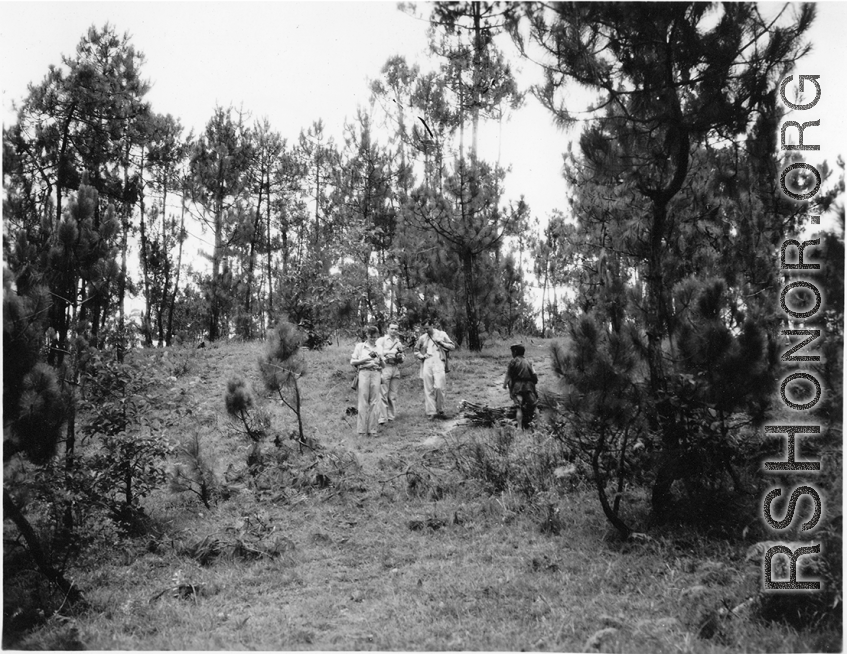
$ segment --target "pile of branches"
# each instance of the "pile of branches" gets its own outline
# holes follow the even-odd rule
[[[293,550],[295,546],[292,541],[279,532],[268,516],[262,512],[241,517],[234,525],[225,527],[225,535],[210,534],[203,537],[178,542],[176,548],[178,553],[196,560],[202,566],[210,565],[218,559],[233,560],[238,559],[247,561],[265,558],[273,559]]]
[[[491,407],[463,400],[460,402],[460,415],[464,423],[484,427],[489,427],[509,421],[515,422],[516,418],[516,407],[512,405],[505,407]]]

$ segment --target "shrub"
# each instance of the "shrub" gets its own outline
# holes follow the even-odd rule
[[[82,428],[82,434],[94,444],[94,452],[86,456],[84,464],[90,472],[89,491],[92,497],[107,503],[116,519],[126,526],[130,526],[140,511],[140,500],[167,481],[166,459],[175,450],[164,434],[162,418],[150,419],[155,406],[157,416],[167,417],[169,411],[177,410],[177,398],[168,397],[168,391],[160,378],[160,372],[150,363],[134,366],[106,359],[107,354],[97,353],[85,365],[82,408],[89,417]]]

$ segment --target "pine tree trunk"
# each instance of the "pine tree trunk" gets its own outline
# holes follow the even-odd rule
[[[482,42],[481,17],[481,7],[479,2],[471,2],[473,21],[474,44],[473,65],[473,84],[471,100],[472,102],[472,135],[471,154],[475,169],[477,165],[478,145],[478,131],[480,108],[480,88],[481,84],[480,79],[481,55],[483,46]]]
[[[216,341],[219,335],[218,328],[220,310],[219,289],[219,280],[223,255],[223,162],[219,162],[215,209],[215,240],[214,247],[211,286],[209,336],[210,343]]]
[[[473,255],[470,252],[466,251],[462,253],[463,274],[465,286],[465,301],[468,341],[468,346],[471,351],[480,351],[482,346],[479,329],[479,323],[478,312],[476,304],[475,287],[475,263]]]
[[[605,449],[605,434],[601,432],[600,436],[592,456],[592,469],[596,487],[598,491],[599,498],[604,514],[609,521],[618,531],[624,540],[628,538],[633,530],[624,523],[609,503],[605,488],[605,480],[599,466],[599,460],[600,456]]]
[[[263,192],[263,186],[260,182],[259,194],[254,223],[253,235],[250,242],[250,246],[244,303],[243,309],[245,324],[241,336],[246,339],[252,338],[252,300],[255,272],[257,238],[260,231],[261,211],[261,207]]]
[[[178,291],[184,240],[182,237],[184,230],[185,202],[184,190],[181,200],[181,216],[179,238],[178,254],[174,284],[169,306],[168,323],[166,339],[166,346],[172,345],[173,335],[173,321],[176,299]]]
[[[148,264],[148,245],[146,229],[145,203],[143,185],[144,163],[144,150],[142,146],[140,162],[140,169],[139,173],[142,184],[142,190],[139,197],[140,215],[140,254],[143,284],[144,299],[145,303],[144,324],[144,333],[145,345],[152,346],[152,328],[151,315],[152,311],[150,293],[149,271]]]
[[[545,316],[547,287],[549,274],[549,259],[545,263],[544,277],[543,281],[541,303],[541,318],[542,338],[546,338],[547,335],[546,330]]]
[[[164,177],[163,190],[162,213],[162,246],[164,273],[164,280],[161,297],[157,311],[157,337],[160,348],[165,343],[164,320],[164,314],[167,306],[167,302],[170,291],[170,276],[171,270],[168,250],[167,233],[167,173]]]
[[[315,231],[314,244],[316,260],[321,261],[320,225],[319,211],[320,197],[320,162],[318,156],[318,149],[316,146],[316,183],[315,206]]]
[[[664,255],[662,245],[664,237],[666,214],[666,206],[654,204],[652,225],[650,236],[650,247],[646,280],[647,284],[647,294],[646,313],[648,366],[650,377],[650,389],[654,396],[660,391],[665,390],[666,386],[662,346],[665,324],[662,307],[663,289],[662,260]]]
[[[126,325],[125,320],[125,303],[127,271],[127,256],[128,244],[129,218],[124,215],[122,219],[123,234],[121,240],[121,270],[118,282],[118,336],[117,357],[119,362],[123,363],[126,345],[125,338]]]
[[[267,205],[267,278],[268,288],[267,317],[267,323],[270,324],[273,319],[273,287],[271,233],[271,213],[270,190],[270,168],[267,169],[267,179],[269,194]],[[285,255],[283,255],[283,276],[286,271],[286,263]]]

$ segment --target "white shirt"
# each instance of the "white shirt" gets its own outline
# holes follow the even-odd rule
[[[380,356],[372,358],[369,362],[357,366],[359,370],[378,370],[383,367],[381,362],[382,350],[377,342],[376,346],[372,346],[366,341],[356,344],[351,360],[351,365],[356,365],[352,362],[369,357],[369,352],[375,352]]]
[[[385,335],[376,340],[376,344],[378,348],[381,348],[381,353],[390,360],[393,360],[397,353],[402,353],[405,349],[400,339],[389,335]],[[387,361],[387,365],[397,365]]]
[[[435,342],[440,341],[446,349],[451,350],[456,348],[446,333],[440,330],[434,329],[432,338],[426,332],[419,338],[415,350],[423,352],[426,358],[437,356],[443,361],[445,357],[442,350]]]

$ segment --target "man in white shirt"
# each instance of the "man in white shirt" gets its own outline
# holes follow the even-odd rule
[[[446,383],[445,364],[446,352],[455,349],[455,345],[446,333],[436,328],[432,321],[428,321],[424,326],[425,331],[418,340],[415,346],[416,357],[422,361],[421,376],[424,387],[425,410],[429,419],[444,418],[444,395]]]
[[[376,342],[378,331],[375,326],[368,326],[365,331],[366,335],[366,341],[356,344],[350,362],[358,371],[358,405],[357,432],[359,436],[376,436],[379,413],[381,372],[384,365],[382,353]]]
[[[377,339],[376,343],[384,358],[385,365],[382,371],[380,392],[381,398],[379,424],[383,424],[387,421],[394,421],[396,416],[396,403],[400,378],[400,366],[404,359],[404,346],[398,335],[399,325],[392,322],[388,327],[388,334]]]

